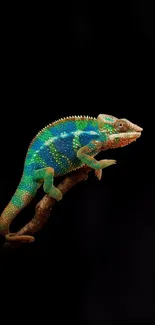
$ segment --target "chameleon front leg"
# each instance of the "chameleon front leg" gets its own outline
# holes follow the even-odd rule
[[[50,196],[58,201],[60,201],[62,198],[62,194],[60,190],[53,185],[54,173],[54,169],[50,167],[45,168],[39,169],[35,171],[33,177],[35,181],[43,181],[43,186],[44,192]]]
[[[92,156],[95,155],[100,150],[102,145],[101,143],[96,141],[93,141],[88,144],[89,145],[84,146],[78,150],[77,155],[77,156],[82,162],[83,163],[90,167],[94,169],[97,177],[100,179],[101,179],[102,173],[102,169],[106,168],[107,167],[116,163],[116,160],[105,159],[103,160],[98,161]]]

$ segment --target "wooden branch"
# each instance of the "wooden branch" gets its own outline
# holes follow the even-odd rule
[[[35,239],[32,235],[41,229],[43,226],[47,221],[51,213],[51,211],[53,207],[56,203],[57,201],[49,196],[45,195],[36,206],[35,210],[35,214],[34,218],[17,232],[15,233],[10,233],[5,236],[7,242],[33,242]],[[89,167],[85,166],[67,176],[56,188],[60,189],[63,195],[67,192],[75,185],[82,181],[86,181],[88,177],[88,173],[93,170]]]

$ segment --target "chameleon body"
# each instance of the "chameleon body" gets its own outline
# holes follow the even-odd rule
[[[116,163],[115,160],[103,160],[97,161],[94,157],[100,152],[112,148],[122,147],[136,140],[141,134],[142,128],[125,119],[118,119],[113,116],[105,114],[100,114],[96,118],[83,116],[77,117],[76,116],[64,118],[49,124],[38,133],[31,142],[28,148],[24,164],[22,177],[16,190],[10,201],[2,213],[0,219],[0,232],[4,234],[9,233],[9,225],[16,215],[25,207],[29,204],[36,194],[39,187],[42,185],[45,192],[46,193],[58,201],[62,199],[62,193],[54,185],[54,177],[65,175],[85,165],[87,165],[94,169],[97,176],[100,180],[102,173],[102,169]]]

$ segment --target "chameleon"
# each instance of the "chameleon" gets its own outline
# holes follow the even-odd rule
[[[88,166],[94,169],[96,175],[100,180],[102,176],[102,169],[115,164],[117,160],[105,159],[99,161],[95,158],[98,153],[104,150],[122,147],[128,145],[139,138],[143,129],[137,125],[124,118],[120,118],[107,114],[100,114],[96,117],[84,116],[70,116],[59,119],[49,124],[39,131],[30,143],[26,153],[21,178],[17,187],[10,201],[3,211],[0,217],[0,233],[6,235],[9,231],[9,227],[12,221],[20,212],[24,208],[28,205],[35,196],[39,188],[43,186],[44,192],[59,202],[62,198],[62,193],[54,184],[54,178],[58,176],[63,176],[84,166]]]

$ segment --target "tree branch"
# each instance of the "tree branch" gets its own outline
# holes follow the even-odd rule
[[[51,211],[53,207],[56,203],[57,201],[46,194],[40,201],[36,206],[35,210],[35,214],[34,218],[17,232],[15,233],[10,233],[5,236],[6,237],[6,241],[11,242],[33,242],[35,239],[32,235],[41,229],[43,226],[47,221],[51,213]],[[75,185],[82,181],[86,181],[88,177],[88,173],[93,170],[89,167],[85,166],[67,176],[56,188],[60,189],[63,195],[67,192]]]

